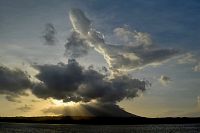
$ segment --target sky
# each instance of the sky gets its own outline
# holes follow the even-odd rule
[[[175,117],[179,116],[194,117],[200,117],[200,42],[199,28],[200,14],[200,4],[199,0],[167,0],[126,0],[55,0],[22,0],[14,1],[0,0],[0,108],[0,116],[35,116],[58,115],[95,115],[93,116],[112,114],[116,116],[128,116],[132,114],[139,116],[150,117]]]

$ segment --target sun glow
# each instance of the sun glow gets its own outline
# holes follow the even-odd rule
[[[55,105],[58,106],[74,106],[78,104],[78,103],[72,101],[68,102],[63,102],[63,100],[50,99],[50,102]]]

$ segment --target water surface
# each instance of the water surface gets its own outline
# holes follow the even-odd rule
[[[200,133],[200,124],[172,124],[152,125],[81,125],[71,124],[73,125],[67,124],[40,124],[20,123],[0,123],[0,133]]]

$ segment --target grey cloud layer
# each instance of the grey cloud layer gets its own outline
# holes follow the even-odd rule
[[[51,65],[37,66],[35,67],[41,72],[36,76],[42,83],[34,86],[32,92],[40,98],[46,99],[51,97],[57,99],[62,99],[66,102],[72,101],[77,102],[81,101],[84,102],[89,102],[93,100],[100,102],[105,102],[114,103],[121,100],[125,98],[133,98],[137,96],[138,91],[146,91],[147,81],[141,81],[137,79],[133,79],[127,76],[122,76],[116,77],[112,79],[109,79],[104,75],[94,70],[90,69],[85,69],[80,66],[75,60],[70,60],[68,64]]]
[[[72,114],[71,113],[72,111],[70,107],[66,106],[56,107],[52,107],[42,111],[45,113],[50,113],[66,115],[79,115],[106,116],[134,116],[119,107],[116,102],[123,100],[125,98],[133,98],[138,96],[138,92],[142,92],[145,91],[147,86],[149,85],[147,81],[142,81],[126,76],[120,76],[110,79],[106,76],[94,70],[90,67],[87,69],[85,69],[78,64],[75,60],[69,60],[68,64],[60,63],[56,65],[40,65],[34,66],[39,72],[35,77],[42,82],[34,82],[30,80],[28,75],[23,71],[18,69],[12,70],[6,67],[0,67],[0,94],[6,95],[7,100],[13,102],[20,102],[19,99],[20,95],[26,96],[26,90],[31,90],[32,94],[39,98],[45,99],[52,98],[66,102],[81,102],[81,107],[89,113],[85,113],[74,110]],[[26,105],[16,109],[25,112],[32,110],[32,106]],[[95,101],[95,103],[92,102]]]
[[[77,102],[89,102],[93,100],[100,102],[111,103],[115,103],[124,99],[125,98],[133,98],[138,96],[138,92],[146,91],[146,86],[149,85],[147,81],[142,81],[126,76],[118,76],[114,78],[110,79],[105,75],[104,75],[99,72],[92,69],[85,69],[78,64],[75,60],[69,60],[68,64],[60,63],[56,65],[40,65],[34,66],[39,72],[35,77],[42,82],[33,82],[29,79],[27,74],[20,70],[11,70],[5,67],[0,67],[0,82],[1,84],[0,89],[0,93],[7,95],[7,99],[10,101],[14,101],[11,96],[18,97],[22,95],[26,95],[25,91],[29,89],[33,94],[39,98],[48,99],[46,98],[51,98],[63,100],[66,102],[72,101]]]
[[[125,43],[122,45],[118,45],[106,44],[102,34],[94,29],[91,25],[91,23],[81,10],[77,9],[73,9],[70,13],[70,18],[74,31],[78,33],[80,36],[80,38],[84,39],[87,45],[103,55],[104,58],[108,64],[111,70],[120,71],[128,71],[134,69],[143,67],[147,65],[157,64],[167,60],[168,59],[178,54],[179,52],[178,50],[174,49],[167,49],[156,47],[156,46],[152,44],[152,41],[149,34],[136,31],[132,32],[124,28],[115,28],[114,33]]]
[[[31,87],[31,82],[28,74],[19,69],[15,69],[13,70],[6,67],[0,66],[0,94],[4,94],[7,95],[6,98],[7,100],[15,102],[19,102],[19,101],[15,99],[21,95],[25,96],[28,94],[24,91]]]
[[[53,24],[49,23],[48,22],[45,26],[45,30],[43,32],[43,36],[42,36],[45,42],[45,45],[55,45],[56,43],[56,35],[57,33],[55,28]]]
[[[76,58],[86,55],[88,53],[89,47],[87,44],[86,40],[79,37],[81,36],[75,32],[74,31],[68,39],[68,41],[65,45],[65,55],[68,57],[72,58]]]

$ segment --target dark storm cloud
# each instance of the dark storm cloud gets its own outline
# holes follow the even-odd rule
[[[66,50],[65,51],[65,55],[68,57],[72,58],[76,58],[86,55],[88,52],[89,47],[85,39],[80,38],[80,35],[77,33],[75,32],[74,31],[68,39],[68,41],[65,45]]]
[[[37,68],[40,72],[36,77],[41,81],[44,83],[36,84],[33,88],[33,90],[32,90],[35,95],[41,98],[47,98],[52,97],[58,99],[64,99],[66,96],[66,94],[69,94],[79,87],[78,86],[83,79],[82,74],[82,69],[76,61],[70,60],[68,65],[63,64],[61,63],[57,65],[52,65],[36,66],[36,70]]]
[[[6,67],[0,66],[0,94],[2,94],[6,95],[6,99],[13,102],[18,102],[18,100],[16,98],[22,95],[22,96],[26,96],[28,95],[25,91],[29,88],[31,87],[31,82],[29,78],[29,75],[21,70],[20,69],[16,69],[12,70]]]
[[[0,82],[1,84],[0,89],[0,93],[6,95],[6,99],[13,102],[20,102],[18,100],[19,96],[27,96],[26,90],[29,89],[33,94],[39,98],[47,99],[48,98],[61,99],[65,102],[73,101],[74,102],[89,102],[95,100],[101,103],[105,102],[106,103],[115,103],[124,99],[125,98],[133,98],[137,96],[139,91],[145,91],[148,84],[146,81],[142,81],[126,76],[119,76],[109,79],[106,75],[99,73],[101,72],[96,71],[91,68],[85,69],[78,64],[75,60],[69,60],[68,64],[60,63],[56,65],[41,65],[33,66],[40,72],[35,77],[42,82],[34,82],[30,81],[29,76],[24,72],[18,69],[12,70],[6,67],[0,67]]]
[[[49,23],[48,22],[45,26],[45,30],[43,32],[43,36],[42,36],[45,42],[45,45],[50,45],[51,46],[56,44],[56,35],[57,33],[55,28],[53,24]]]
[[[132,98],[136,97],[139,91],[145,91],[148,84],[146,81],[142,81],[126,76],[120,76],[110,79],[104,75],[92,69],[85,69],[78,64],[75,60],[69,60],[68,64],[49,65],[37,66],[35,67],[39,70],[39,74],[35,76],[42,82],[39,84],[35,84],[32,90],[33,94],[40,98],[46,99],[51,97],[57,99],[61,99],[67,102],[71,101],[78,102],[80,101],[85,102],[90,102],[91,100],[95,100],[100,102],[113,103],[120,101],[125,98]]]
[[[63,115],[80,116],[105,116],[122,117],[127,117],[134,116],[134,115],[125,111],[117,105],[115,104],[111,104],[103,103],[105,104],[99,103],[91,103],[87,104],[78,104],[79,110],[74,110],[72,113],[70,106],[56,106],[47,108],[42,110],[45,113],[52,113],[58,115]],[[79,111],[81,110],[79,109],[85,109],[83,110]]]

